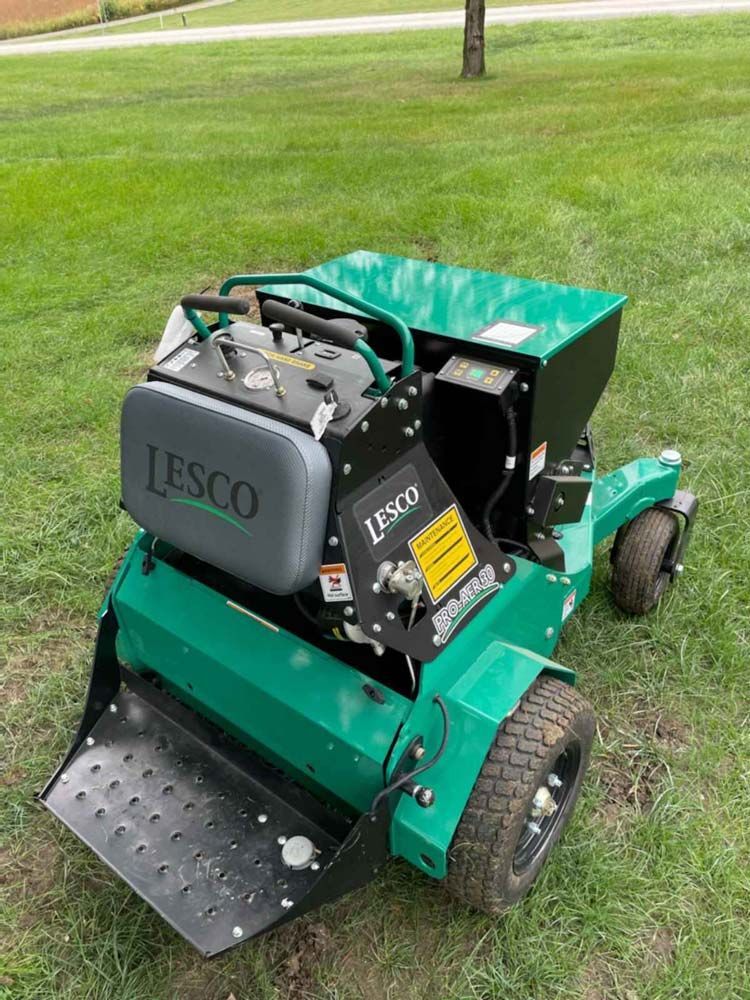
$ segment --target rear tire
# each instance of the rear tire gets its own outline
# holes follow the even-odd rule
[[[552,677],[542,676],[530,687],[511,716],[502,723],[485,760],[455,834],[449,851],[446,887],[454,898],[488,914],[500,914],[526,895],[572,814],[589,761],[595,728],[595,717],[589,705],[572,687]],[[540,792],[556,801],[556,809],[550,816],[536,817],[534,801]],[[548,779],[554,774],[562,783],[555,788]],[[539,834],[531,831],[529,822],[539,827]]]
[[[611,587],[615,603],[624,611],[633,615],[644,615],[656,606],[666,591],[671,579],[671,573],[663,567],[675,550],[679,536],[679,529],[675,517],[665,510],[652,507],[642,512],[633,520],[619,529],[615,540]]]

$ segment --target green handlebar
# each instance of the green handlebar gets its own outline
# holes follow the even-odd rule
[[[393,314],[350,293],[337,288],[309,274],[300,273],[296,274],[236,275],[228,278],[221,287],[219,295],[227,295],[234,288],[239,285],[288,284],[304,284],[332,297],[359,310],[369,316],[385,323],[393,328],[399,336],[402,347],[402,377],[410,375],[414,369],[414,345],[410,330],[403,320]],[[381,391],[387,391],[384,385],[390,387],[390,383],[377,356],[363,341],[357,349],[368,363]],[[220,313],[220,326],[227,326],[229,321],[228,313]]]

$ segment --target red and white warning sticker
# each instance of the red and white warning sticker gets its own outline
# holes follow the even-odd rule
[[[321,566],[319,574],[319,579],[323,596],[324,602],[352,601],[353,597],[351,585],[345,564],[330,564]]]
[[[574,589],[565,597],[562,608],[562,621],[564,622],[568,618],[575,608],[576,590]]]
[[[529,467],[529,480],[533,479],[542,472],[546,464],[547,446],[547,442],[545,441],[531,452]]]

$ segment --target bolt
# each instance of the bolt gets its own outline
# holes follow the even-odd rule
[[[553,574],[551,573],[546,575],[546,578],[547,582],[552,583],[556,583],[557,581],[557,577]]]
[[[232,936],[237,939],[241,938],[243,935],[243,929],[239,926],[234,926],[232,932]]]
[[[528,507],[527,505],[526,511],[527,515],[532,516],[535,514],[535,510],[533,506],[529,505]]]
[[[583,470],[586,471],[591,471],[592,467],[591,464],[586,463],[586,464],[583,465]]]
[[[547,782],[549,786],[553,788],[557,788],[561,787],[563,783],[561,779],[554,773],[550,773],[547,778]]]
[[[284,835],[282,835],[277,838],[277,842],[280,846],[281,845],[285,844],[287,839]]]
[[[673,449],[664,449],[659,456],[659,462],[664,465],[673,466],[680,465],[682,460],[680,452]]]
[[[354,608],[351,606],[346,606],[344,609],[344,615],[347,617],[351,617],[354,613]]]
[[[547,367],[548,361],[545,359],[541,361],[541,366],[543,367]]]
[[[414,422],[414,428],[417,430],[421,428],[422,424],[421,420],[417,418]]]
[[[504,573],[508,574],[512,571],[512,566],[510,562],[504,562],[502,568]]]
[[[114,703],[109,705],[109,710],[112,714],[117,712],[117,707]]]
[[[526,821],[526,825],[529,830],[535,835],[539,835],[542,831],[540,826],[536,823],[532,821]]]
[[[519,385],[519,389],[521,393],[527,393],[529,390],[529,385],[525,382],[521,382]]]
[[[388,403],[388,401],[387,397],[383,396],[380,401],[380,405],[382,409],[383,408],[387,407]]]
[[[408,409],[408,401],[404,398],[399,398],[397,402],[397,407],[400,411],[404,411]]]
[[[565,497],[561,494],[556,498],[555,503],[555,509],[560,510],[564,506],[565,502]]]
[[[338,546],[339,542],[339,540],[337,536],[333,535],[329,537],[328,542],[329,546],[333,547]]]
[[[683,563],[678,563],[675,567],[675,573],[679,574],[683,573],[685,568]]]
[[[415,760],[420,761],[424,756],[426,751],[424,746],[418,744],[411,752],[410,756]]]
[[[434,804],[436,796],[434,790],[425,786],[419,786],[415,793],[414,797],[418,804],[423,808],[429,808]]]
[[[545,536],[543,532],[535,532],[534,534],[534,538],[539,541],[543,541],[545,540]]]
[[[291,908],[294,905],[291,899],[285,897],[281,900],[281,904],[282,908],[287,909]]]
[[[318,861],[313,861],[310,866],[311,870],[316,871],[320,870],[320,865]]]
[[[417,387],[413,386],[409,386],[407,390],[407,394],[411,397],[416,397],[418,393],[418,391]]]
[[[86,745],[91,746],[95,745],[95,739],[90,736],[86,738]]]
[[[63,773],[60,779],[61,783],[66,784],[70,781],[69,776],[67,773]]]
[[[257,819],[259,823],[264,824],[267,822],[268,818],[267,814],[262,813],[258,815]]]
[[[569,577],[565,576],[564,576],[560,578],[560,582],[565,586],[566,586],[570,585],[571,581]]]
[[[352,466],[348,463],[346,463],[343,467],[343,474],[346,476],[350,474],[352,470]]]
[[[392,611],[388,611],[385,616],[388,621],[392,621],[395,620],[396,614]]]
[[[432,639],[433,645],[437,647],[441,645],[441,639],[439,635],[435,634]]]
[[[381,587],[380,583],[376,581],[377,582],[373,583],[372,588],[373,593],[378,594],[382,593],[381,592]]]
[[[410,426],[406,426],[403,430],[404,435],[408,438],[410,438],[414,436],[414,429]]]
[[[362,432],[366,433],[369,429],[369,422],[365,420],[365,421],[362,422],[361,427]]]
[[[547,639],[551,639],[554,635],[554,630],[552,627],[548,627],[545,631],[545,636]]]
[[[382,628],[380,624],[376,623],[372,625],[372,631],[377,634],[381,632]]]

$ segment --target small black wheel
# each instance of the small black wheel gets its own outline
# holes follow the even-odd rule
[[[676,518],[665,510],[653,507],[645,510],[634,519],[619,529],[614,542],[611,589],[615,601],[622,610],[633,615],[644,615],[655,607],[665,592],[671,580],[672,558],[677,548],[679,537],[679,528]]]
[[[596,722],[590,706],[572,687],[552,677],[542,676],[530,687],[511,716],[502,723],[482,767],[449,849],[447,890],[458,900],[489,914],[500,914],[526,895],[572,813],[589,762]]]

